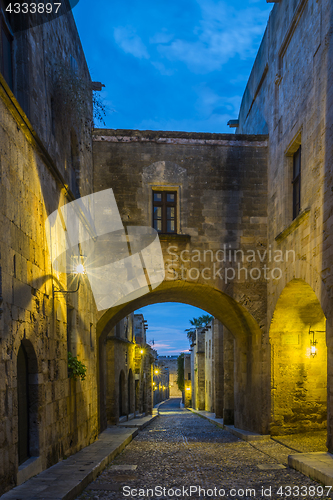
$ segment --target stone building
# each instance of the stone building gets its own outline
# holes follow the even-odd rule
[[[175,397],[182,397],[182,394],[178,387],[177,383],[178,371],[178,366],[177,362],[178,356],[160,356],[159,354],[158,358],[159,366],[162,366],[168,369],[169,375],[169,385],[170,389],[169,396],[170,398]]]
[[[152,404],[152,365],[157,356],[146,343],[143,324],[136,329],[134,311],[150,304],[168,301],[184,302],[205,310],[215,318],[208,340],[214,346],[211,366],[205,358],[205,335],[199,331],[192,355],[191,385],[193,407],[214,409],[216,415],[242,429],[263,433],[282,434],[327,429],[329,451],[333,451],[333,411],[332,224],[333,220],[332,159],[333,10],[330,0],[279,0],[273,8],[242,102],[235,135],[95,129],[91,138],[92,111],[91,96],[92,84],[71,13],[25,31],[9,29],[13,19],[3,18],[1,40],[11,57],[2,59],[0,81],[0,198],[0,340],[0,493],[94,441],[103,427],[135,412],[150,412]],[[87,277],[63,273],[54,268],[44,224],[49,215],[77,198],[112,187],[125,226],[153,226],[159,234],[165,265],[165,277],[160,286],[135,299],[98,312]],[[68,350],[87,367],[85,380],[73,380],[68,369]],[[139,352],[133,342],[140,339]]]
[[[227,399],[229,369],[233,372],[234,368],[233,364],[226,369],[229,354],[226,348],[226,338],[227,331],[219,321],[214,318],[207,327],[196,329],[196,337],[190,348],[190,361],[186,356],[184,359],[184,367],[185,379],[192,382],[186,386],[191,387],[191,398],[193,408],[210,412],[215,413],[218,418],[227,418],[227,411],[230,404]],[[188,372],[188,367],[191,367],[191,372]]]
[[[267,137],[263,136],[117,130],[95,129],[93,142],[94,160],[94,191],[112,187],[123,222],[127,226],[155,227],[162,247],[166,277],[158,287],[126,304],[122,304],[104,312],[98,323],[97,334],[101,340],[119,319],[132,311],[154,303],[169,301],[184,302],[204,309],[219,320],[235,337],[235,376],[238,382],[238,391],[234,410],[236,427],[266,433],[269,427],[269,393],[266,385],[269,374],[267,347],[262,344],[266,318],[266,279],[256,263],[245,257],[258,252],[265,261],[267,212],[266,157]],[[244,376],[243,369],[256,379],[256,384],[252,383],[253,378]],[[259,405],[251,404],[255,398]]]
[[[142,314],[136,314],[132,313],[124,318],[108,333],[100,359],[101,385],[104,389],[100,391],[104,396],[105,415],[101,415],[101,430],[110,425],[114,425],[120,422],[130,420],[136,416],[152,412],[152,386],[153,364],[158,354],[145,342],[146,322]]]
[[[184,404],[186,408],[192,407],[192,381],[193,377],[191,371],[191,354],[189,353],[184,353]]]
[[[333,363],[332,339],[333,244],[332,133],[333,103],[332,99],[333,73],[333,10],[331,1],[302,0],[292,1],[283,0],[274,5],[241,105],[237,133],[269,134],[269,144],[267,168],[269,189],[268,202],[268,244],[272,251],[281,250],[284,254],[289,250],[295,251],[295,260],[281,263],[282,276],[280,280],[267,282],[267,334],[265,342],[270,348],[270,407],[271,433],[276,434],[291,433],[308,430],[328,429],[328,449],[333,450],[332,424],[333,420],[332,391]]]
[[[170,377],[169,368],[160,362],[160,357],[158,356],[155,362],[153,369],[153,402],[154,406],[159,403],[169,399],[170,395]]]
[[[65,293],[78,287],[78,277],[57,272],[52,265],[45,226],[47,217],[63,205],[92,192],[93,184],[91,128],[92,124],[92,84],[72,14],[68,13],[51,22],[20,32],[2,8],[1,43],[7,46],[1,51],[0,100],[0,157],[1,169],[0,192],[0,293],[1,297],[0,326],[0,494],[6,490],[94,441],[98,434],[98,415],[96,373],[96,333],[97,313],[89,286],[83,276],[77,293]],[[87,368],[85,380],[73,380],[68,370],[67,353],[69,349]],[[79,103],[73,98],[73,94],[82,96]]]

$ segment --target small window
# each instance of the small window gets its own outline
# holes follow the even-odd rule
[[[160,192],[154,191],[153,194],[153,225],[154,229],[160,233],[176,233],[176,220],[177,198],[177,192],[172,192],[164,191]]]
[[[297,217],[300,212],[301,208],[301,146],[294,154],[293,157],[293,182],[292,180],[293,188],[293,220]]]

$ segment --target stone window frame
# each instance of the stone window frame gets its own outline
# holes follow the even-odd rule
[[[177,234],[177,191],[153,191],[153,228],[161,234]],[[156,219],[156,223],[161,222],[161,228],[160,230],[155,227],[155,209],[160,209],[160,219]],[[168,216],[168,209],[173,210],[173,215]],[[161,198],[161,200],[155,200],[155,195],[159,195]],[[168,199],[169,194],[173,199]],[[167,227],[170,221],[170,229]]]
[[[302,127],[301,127],[290,142],[288,146],[285,151],[285,155],[287,162],[287,173],[286,178],[287,184],[286,188],[287,200],[287,224],[289,225],[301,212],[303,204],[302,202],[302,198],[301,175],[299,179],[300,183],[300,191],[299,212],[294,217],[294,159],[297,152],[302,146]],[[304,162],[302,157],[301,169],[304,170]]]
[[[301,191],[302,193],[301,187],[302,177],[301,173],[302,169],[302,148],[300,145],[298,149],[293,156],[293,178],[292,182],[293,188],[293,221],[298,216],[301,211]]]
[[[176,210],[176,231],[173,233],[165,233],[170,234],[176,235],[177,234],[181,234],[180,214],[181,206],[181,187],[178,185],[157,185],[155,184],[150,186],[150,202],[149,206],[151,207],[151,224],[153,228],[153,193],[156,191],[164,191],[175,192],[177,193]],[[162,234],[164,233],[159,233]]]

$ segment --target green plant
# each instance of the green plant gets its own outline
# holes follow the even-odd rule
[[[176,382],[180,391],[183,392],[184,390],[184,353],[182,353],[178,356],[177,361],[177,382]]]
[[[196,329],[199,328],[203,328],[207,326],[213,319],[213,316],[206,314],[208,315],[203,315],[198,318],[194,318],[190,320],[189,321],[192,326],[191,328],[185,329],[185,331],[190,342],[191,343],[195,342]]]
[[[85,380],[87,368],[86,367],[82,362],[78,360],[77,356],[73,356],[69,351],[68,354],[68,366],[69,376],[75,380],[79,379],[80,378],[81,380]]]

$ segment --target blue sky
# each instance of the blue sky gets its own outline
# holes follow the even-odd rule
[[[229,133],[234,131],[227,127],[227,122],[238,117],[240,102],[273,4],[267,4],[265,0],[234,0],[230,1],[204,0],[128,0],[124,2],[80,0],[73,11],[92,78],[105,84],[102,96],[108,108],[106,128],[165,130],[196,132]],[[181,304],[168,303],[150,306],[141,310],[149,322],[148,340],[154,339],[159,354],[177,354],[189,346],[184,330],[189,326],[189,320],[202,314],[201,310]]]
[[[73,11],[93,80],[100,81],[106,85],[102,95],[109,109],[106,121],[107,128],[117,128],[188,131],[197,132],[233,132],[227,126],[227,120],[237,118],[242,95],[272,7],[263,0],[235,0],[231,1],[199,0],[145,0],[141,2],[130,0],[123,2],[80,0]]]
[[[208,313],[190,305],[178,303],[164,303],[162,304],[156,304],[139,309],[136,313],[142,313],[148,322],[147,341],[154,340],[154,346],[151,346],[161,355],[176,355],[189,349],[189,342],[186,334],[184,330],[190,327],[189,319],[197,318],[203,314]]]

